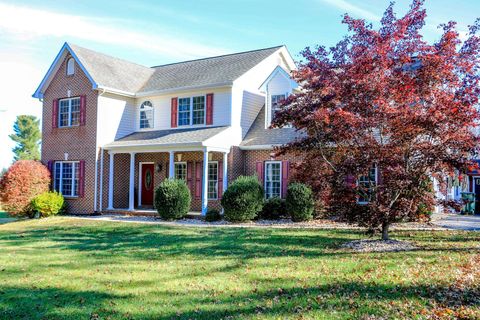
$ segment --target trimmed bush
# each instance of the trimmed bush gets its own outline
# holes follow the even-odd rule
[[[32,200],[31,205],[33,211],[39,213],[41,217],[46,217],[56,215],[62,212],[65,203],[64,198],[62,194],[57,192],[46,192],[37,196]]]
[[[273,198],[267,199],[264,203],[262,211],[260,213],[258,218],[262,219],[271,220],[277,220],[283,218],[287,216],[286,202],[285,200],[280,198],[275,197]]]
[[[27,215],[31,213],[31,202],[34,197],[49,190],[50,180],[50,173],[46,166],[37,161],[31,160],[19,160],[13,164],[1,178],[0,183],[0,201],[4,210],[15,216]]]
[[[184,180],[172,179],[165,179],[156,190],[155,195],[155,205],[158,213],[163,219],[168,220],[181,219],[187,214],[190,208],[191,200],[190,192]]]
[[[230,185],[224,193],[221,202],[224,209],[224,216],[226,220],[233,222],[241,222],[253,220],[262,209],[263,203],[263,197],[264,195],[262,186],[260,185],[256,176],[240,176]]]
[[[220,213],[219,210],[215,209],[208,209],[207,214],[206,212],[205,220],[208,222],[220,221],[221,219],[222,218]]]
[[[311,188],[304,184],[300,183],[293,183],[288,186],[286,200],[286,206],[289,213],[293,221],[297,222],[310,220],[313,218],[314,206],[315,204]]]

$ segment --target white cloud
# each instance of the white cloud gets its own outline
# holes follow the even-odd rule
[[[344,0],[318,0],[320,1],[331,6],[336,8],[344,13],[348,13],[352,15],[353,16],[358,16],[358,17],[373,21],[381,21],[381,16],[377,15],[372,12],[350,3],[348,1]]]
[[[32,40],[45,37],[74,38],[102,43],[135,48],[178,59],[187,59],[218,55],[228,52],[224,49],[196,42],[186,38],[174,37],[159,32],[154,34],[127,28],[124,26],[132,23],[125,23],[121,20],[99,17],[90,17],[74,15],[14,5],[0,3],[0,33],[13,35],[18,40]]]

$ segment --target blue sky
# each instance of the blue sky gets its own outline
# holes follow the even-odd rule
[[[76,1],[72,0],[56,1],[0,1],[0,86],[2,90],[0,97],[0,168],[8,166],[12,160],[11,149],[13,145],[8,137],[16,116],[20,114],[31,114],[41,117],[41,103],[31,96],[63,43],[67,41],[148,66],[285,44],[295,58],[304,47],[319,44],[330,46],[339,41],[346,32],[345,26],[341,24],[341,15],[345,13],[377,23],[389,2],[382,0],[300,0],[290,1],[278,0],[260,1],[256,0],[228,1],[199,0],[153,1]],[[426,6],[428,15],[424,35],[430,41],[438,38],[439,34],[436,25],[451,20],[459,22],[458,30],[463,31],[480,15],[480,1],[476,0],[426,0]],[[407,9],[410,1],[397,1],[396,12],[402,15]]]

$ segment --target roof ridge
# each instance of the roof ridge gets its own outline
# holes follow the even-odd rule
[[[279,46],[275,46],[264,48],[251,50],[233,53],[220,55],[216,56],[200,58],[196,59],[182,61],[153,66],[150,68],[156,68],[173,65],[178,64],[205,60],[230,56],[243,54],[255,52],[260,51],[270,50],[271,49],[284,47],[286,45],[277,45]]]
[[[105,53],[81,46],[78,45],[70,42],[66,42],[66,43],[70,48],[75,49],[72,47],[75,47],[92,52],[97,53],[95,54],[100,54],[109,58],[112,58],[118,60],[145,68],[146,69],[152,69],[152,68],[132,61],[121,58],[111,55]]]

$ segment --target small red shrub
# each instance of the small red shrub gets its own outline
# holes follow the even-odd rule
[[[30,203],[33,198],[38,195],[49,190],[50,178],[50,172],[44,165],[37,161],[29,160],[19,160],[13,164],[3,176],[0,181],[0,200],[4,209],[10,213],[16,215],[24,215],[28,213],[30,209]]]

